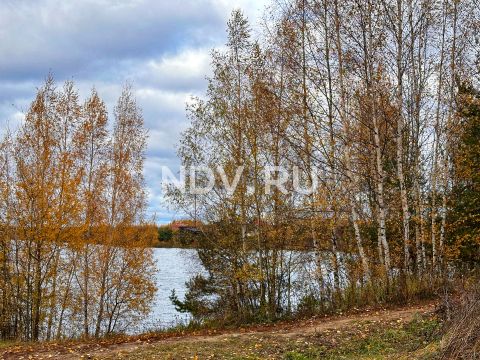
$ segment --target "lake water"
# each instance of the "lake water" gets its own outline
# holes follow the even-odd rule
[[[183,314],[176,311],[169,298],[173,289],[174,289],[179,299],[183,300],[186,290],[185,283],[196,274],[200,273],[204,270],[199,261],[195,249],[161,248],[155,248],[153,251],[157,269],[156,276],[156,284],[158,289],[155,296],[155,300],[150,315],[145,319],[135,328],[130,330],[133,333],[140,333],[145,331],[171,327],[181,323],[187,323],[190,318],[190,314]],[[302,276],[311,276],[315,274],[315,269],[314,252],[309,252],[287,251],[283,256],[294,258],[292,270],[292,281],[300,281]],[[326,280],[332,283],[333,279],[332,272],[325,261],[322,265],[322,271]],[[294,305],[298,300],[295,294],[291,293],[292,301]],[[312,285],[312,278],[306,282]],[[325,253],[325,256],[330,257],[330,253]],[[300,289],[298,294],[302,294],[302,289]]]
[[[179,323],[186,323],[189,319],[189,315],[177,312],[169,299],[172,289],[174,289],[179,299],[183,299],[186,291],[185,282],[189,280],[195,274],[201,272],[202,268],[197,259],[196,254],[196,250],[192,249],[162,248],[154,248],[154,256],[157,268],[156,278],[157,292],[155,296],[155,301],[150,315],[138,325],[134,332],[141,332],[150,329],[155,329],[171,327]]]

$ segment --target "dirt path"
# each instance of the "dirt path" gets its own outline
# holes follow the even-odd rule
[[[347,330],[360,323],[368,323],[372,325],[394,321],[398,323],[404,323],[410,321],[418,314],[423,315],[432,313],[435,307],[433,303],[395,309],[367,310],[361,313],[333,317],[317,318],[289,323],[283,323],[272,326],[260,326],[234,331],[228,331],[215,335],[208,335],[202,334],[177,336],[161,339],[155,336],[134,339],[130,338],[122,339],[116,343],[111,341],[54,343],[15,346],[5,349],[0,354],[1,359],[98,359],[103,358],[176,359],[176,357],[161,357],[146,355],[144,354],[156,354],[153,350],[159,347],[170,348],[175,348],[180,346],[194,348],[198,343],[205,347],[215,344],[230,342],[244,342],[266,336],[280,342],[284,342],[301,337],[306,337],[330,331],[335,333]]]

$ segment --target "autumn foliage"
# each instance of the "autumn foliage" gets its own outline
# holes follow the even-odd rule
[[[129,86],[124,88],[113,113],[113,123],[110,131],[106,106],[94,89],[82,105],[72,81],[58,89],[50,76],[38,91],[25,116],[23,123],[19,129],[6,135],[0,146],[0,251],[0,298],[0,337],[33,340],[85,336],[99,336],[125,330],[148,312],[155,289],[153,278],[154,266],[151,251],[145,247],[151,243],[156,234],[146,226],[137,226],[144,223],[145,195],[142,172],[146,137],[142,116]]]
[[[478,93],[474,90],[466,91],[462,83],[478,84],[478,45],[473,41],[479,22],[478,7],[471,1],[323,1],[272,1],[260,31],[254,31],[241,11],[234,11],[227,25],[227,42],[224,49],[212,52],[212,72],[205,95],[191,102],[188,109],[191,125],[182,135],[178,153],[184,166],[206,165],[212,168],[223,167],[230,182],[235,178],[240,167],[244,169],[235,191],[229,193],[220,184],[207,194],[169,192],[171,204],[206,224],[197,254],[208,273],[191,279],[186,299],[172,298],[178,307],[192,310],[199,317],[236,321],[290,316],[297,311],[303,314],[332,311],[373,302],[401,302],[448,292],[447,280],[457,273],[454,264],[476,266],[478,259],[478,145]],[[265,172],[272,168],[286,168],[291,176],[284,183],[286,191],[265,192]],[[317,180],[318,186],[311,192],[298,191],[292,185],[294,170],[307,190]]]

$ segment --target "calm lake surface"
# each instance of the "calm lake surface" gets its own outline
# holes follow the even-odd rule
[[[134,333],[141,333],[150,330],[155,330],[172,327],[180,323],[187,323],[190,318],[190,314],[183,314],[176,311],[169,298],[173,289],[174,289],[179,299],[183,300],[186,290],[185,283],[193,276],[204,271],[194,249],[162,248],[154,248],[153,251],[157,269],[156,278],[157,291],[150,315],[129,332]],[[295,305],[304,290],[302,286],[302,277],[307,276],[315,275],[315,261],[313,252],[286,251],[284,255],[293,259],[292,274],[292,281],[298,282],[300,289],[293,288],[291,296],[292,303]],[[322,265],[322,271],[325,281],[333,283],[333,273],[326,260]],[[326,252],[325,255],[328,259],[332,255]],[[306,283],[312,283],[311,279]]]
[[[195,249],[159,248],[153,249],[157,268],[156,279],[156,284],[158,289],[155,298],[155,303],[152,307],[152,313],[143,321],[138,325],[134,332],[140,332],[152,329],[166,328],[174,326],[179,323],[186,323],[189,319],[189,315],[177,312],[169,299],[172,289],[174,289],[179,299],[183,299],[186,291],[185,282],[189,280],[194,275],[201,272],[202,268],[197,258]]]

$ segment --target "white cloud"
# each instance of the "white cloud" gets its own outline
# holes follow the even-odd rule
[[[169,54],[159,59],[151,59],[142,67],[136,72],[135,79],[143,83],[159,86],[163,88],[178,89],[189,91],[198,91],[200,86],[204,85],[204,79],[210,72],[210,48],[186,48],[174,55]]]
[[[180,132],[187,127],[188,121],[185,115],[185,104],[191,96],[204,94],[207,85],[205,77],[210,74],[210,49],[222,47],[226,40],[226,22],[234,8],[241,8],[253,24],[258,21],[268,0],[184,0],[180,1],[160,0],[85,0],[69,1],[47,0],[1,0],[0,5],[0,69],[0,130],[5,130],[6,119],[12,127],[20,122],[35,93],[36,87],[40,86],[48,73],[52,71],[59,85],[66,79],[74,79],[82,98],[87,97],[93,85],[105,101],[111,114],[125,80],[133,83],[139,105],[143,111],[146,126],[150,131],[145,169],[145,176],[149,194],[149,214],[157,213],[157,221],[165,222],[177,215],[166,210],[161,191],[161,165],[178,169],[179,163],[173,146],[178,143]]]

